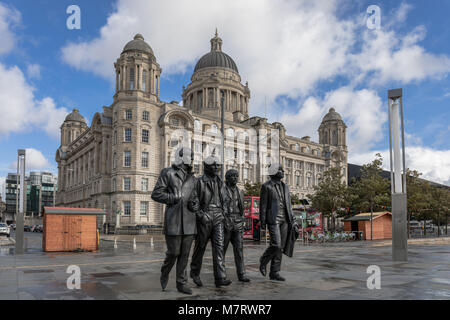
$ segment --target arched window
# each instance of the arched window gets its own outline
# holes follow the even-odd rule
[[[194,119],[194,130],[197,131],[201,131],[202,129],[202,124],[200,120],[196,119],[195,121]]]
[[[218,128],[216,124],[212,124],[210,130],[212,131],[210,132],[217,133],[218,132]]]
[[[296,176],[295,185],[299,187],[301,186],[300,172],[298,171],[297,170],[295,174]]]
[[[311,188],[312,186],[312,180],[311,173],[307,173],[306,176],[307,188]]]
[[[230,137],[234,137],[234,129],[232,128],[228,128],[227,131],[227,136]]]
[[[186,122],[183,118],[176,116],[171,116],[169,120],[170,125],[177,127],[185,127],[186,123]]]
[[[209,108],[213,108],[214,106],[214,95],[213,90],[214,89],[210,88],[208,90],[208,106]]]
[[[300,149],[300,148],[299,144],[295,144],[294,150],[297,151],[301,150]]]
[[[197,109],[201,109],[203,106],[203,95],[202,91],[198,91],[197,94]]]
[[[332,143],[333,145],[337,145],[338,144],[337,135],[337,131],[335,130],[333,130],[332,135]]]

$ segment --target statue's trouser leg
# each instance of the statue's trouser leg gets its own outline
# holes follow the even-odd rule
[[[265,265],[270,261],[272,260],[281,244],[281,239],[278,225],[276,224],[267,224],[267,228],[269,232],[269,236],[270,240],[268,248],[265,251],[260,259],[261,264]]]
[[[165,259],[161,268],[161,272],[163,276],[168,276],[180,253],[180,247],[182,240],[182,236],[173,236],[165,235],[166,244],[167,248],[166,255]]]
[[[231,237],[231,242],[233,246],[235,264],[238,277],[243,277],[245,274],[244,260],[243,249],[243,232],[241,231],[233,231]]]
[[[186,270],[188,262],[189,256],[190,251],[194,237],[194,235],[185,235],[187,236],[182,236],[182,238],[180,246],[180,253],[177,259],[177,263],[176,270],[177,276],[176,280],[178,284],[182,284],[183,285],[187,283],[187,274]]]
[[[282,258],[282,250],[284,247],[286,243],[288,230],[288,222],[284,222],[280,224],[276,224],[278,233],[277,240],[277,249],[272,259],[270,271],[270,275],[272,276],[276,275],[280,271]]]
[[[199,276],[201,271],[202,263],[203,258],[206,247],[212,231],[212,222],[207,224],[201,223],[198,224],[196,240],[195,241],[194,250],[191,261],[190,270],[191,276]]]
[[[213,260],[214,274],[215,280],[226,279],[226,275],[224,257],[224,226],[223,222],[217,223],[213,226],[213,231],[211,239],[212,243],[212,252]]]
[[[226,259],[226,253],[231,239],[232,231],[229,230],[225,228],[224,231],[224,259]]]

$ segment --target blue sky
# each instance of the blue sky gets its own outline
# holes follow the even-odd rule
[[[450,2],[445,0],[425,1],[281,1],[269,0],[227,1],[140,1],[136,0],[56,1],[0,0],[0,37],[4,45],[0,53],[0,112],[4,115],[0,122],[0,178],[12,171],[18,148],[29,148],[29,169],[56,171],[55,152],[59,145],[58,129],[67,112],[77,107],[89,123],[102,106],[111,104],[114,91],[114,76],[113,63],[126,43],[137,33],[142,33],[154,51],[163,71],[160,97],[164,101],[180,100],[181,87],[189,83],[196,61],[209,50],[209,41],[217,27],[223,42],[223,50],[236,61],[243,83],[248,80],[251,93],[250,114],[265,116],[264,101],[267,101],[267,115],[270,121],[283,121],[289,134],[300,136],[309,135],[317,141],[317,129],[321,119],[330,107],[335,107],[349,127],[349,162],[364,163],[371,161],[375,152],[381,152],[388,164],[387,109],[387,89],[403,87],[408,151],[408,166],[423,172],[425,178],[450,185],[450,78],[450,25],[448,21]],[[81,10],[81,30],[66,29],[67,6],[77,4]],[[381,10],[381,30],[371,30],[366,27],[368,5],[378,5]]]

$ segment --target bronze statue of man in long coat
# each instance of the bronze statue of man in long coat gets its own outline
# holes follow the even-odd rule
[[[192,294],[192,290],[187,285],[187,274],[186,270],[190,251],[194,237],[197,233],[196,214],[190,209],[188,204],[195,186],[196,180],[192,172],[193,152],[188,148],[181,148],[176,151],[175,160],[171,167],[166,168],[162,170],[153,191],[151,196],[154,201],[165,204],[166,208],[164,219],[164,231],[167,248],[166,257],[162,266],[160,280],[163,291],[166,287],[168,282],[170,272],[176,261],[176,283],[178,291],[187,294]]]

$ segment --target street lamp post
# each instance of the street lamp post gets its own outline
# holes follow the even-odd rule
[[[392,213],[392,256],[394,261],[407,261],[407,206],[406,183],[405,149],[404,130],[402,95],[402,89],[388,90],[389,128],[390,162],[391,174]]]
[[[26,194],[25,177],[25,155],[26,151],[23,149],[18,149],[17,168],[17,176],[20,180],[16,183],[20,185],[19,192],[19,194],[16,193],[16,226],[15,241],[16,241],[15,248],[15,254],[24,254],[24,194]],[[17,202],[18,198],[18,204]]]
[[[221,154],[222,168],[221,177],[223,182],[225,178],[225,161],[224,163],[225,156],[224,158],[225,151],[224,128],[224,121],[225,115],[224,117],[225,108],[224,103],[225,105],[225,99],[220,92],[221,96],[221,146],[222,150]]]

